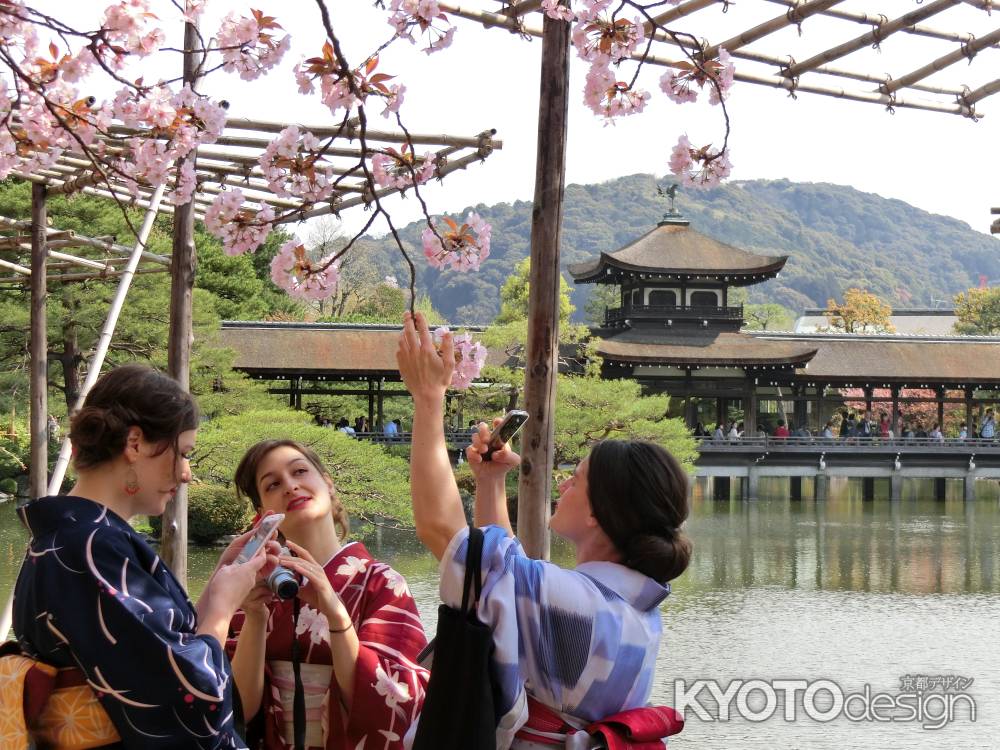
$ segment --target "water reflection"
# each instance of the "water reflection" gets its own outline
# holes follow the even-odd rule
[[[670,743],[674,750],[802,748],[840,750],[879,748],[1000,748],[1000,680],[992,634],[1000,617],[1000,598],[997,593],[1000,535],[1000,508],[995,487],[981,487],[977,501],[966,503],[957,497],[938,503],[911,486],[902,501],[862,501],[859,483],[833,482],[828,501],[788,500],[787,485],[780,480],[760,482],[761,501],[713,501],[704,484],[695,485],[688,531],[696,543],[692,563],[662,607],[664,634],[653,692],[654,702],[674,703],[674,679],[717,678],[725,685],[731,679],[832,678],[854,691],[867,682],[884,690],[896,688],[902,674],[955,674],[976,678],[974,693],[980,712],[979,721],[953,724],[932,735],[914,725],[860,725],[840,719],[827,724],[773,720],[757,725],[744,720],[705,723],[690,716],[685,732]],[[437,563],[410,532],[369,526],[359,535],[374,555],[406,575],[428,633],[434,631],[437,614]],[[9,503],[0,507],[0,593],[7,598],[27,539]],[[191,595],[196,599],[218,556],[218,549],[191,548],[189,558]],[[573,565],[569,546],[554,539],[553,558],[563,565]]]

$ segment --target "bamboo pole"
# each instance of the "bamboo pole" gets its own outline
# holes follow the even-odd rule
[[[48,247],[59,246],[59,240],[53,241],[53,237],[64,237],[72,241],[72,246],[90,247],[115,253],[126,258],[130,257],[133,251],[132,249],[111,241],[77,235],[74,230],[62,230],[47,228]],[[30,222],[14,220],[0,215],[0,228],[23,229],[30,229]],[[143,250],[141,254],[143,260],[149,260],[169,267],[169,258]]]
[[[972,34],[952,32],[948,32],[914,24],[900,30],[911,35],[917,35],[946,41],[963,43],[973,38]],[[857,13],[834,8],[821,13],[826,17],[849,21],[866,26],[877,25],[883,20],[879,14]],[[766,1],[793,9],[801,0],[768,0]]]
[[[717,45],[713,45],[705,49],[702,54],[702,59],[711,59],[717,56],[719,48],[723,48],[731,53],[737,49],[767,36],[794,23],[800,23],[810,16],[820,13],[841,2],[843,0],[813,0],[797,6],[793,10],[747,30]]]
[[[120,270],[111,270],[104,273],[63,273],[57,274],[47,273],[46,278],[47,284],[80,282],[98,280],[110,280],[121,276],[124,272]],[[169,269],[156,267],[158,268],[141,268],[136,270],[134,274],[166,273]],[[0,282],[25,284],[28,280],[15,276],[0,278]]]
[[[31,269],[27,267],[0,259],[0,268],[4,268],[26,277],[31,277]]]
[[[974,104],[982,99],[987,97],[1000,91],[1000,77],[978,88],[963,96],[963,101],[970,105]]]
[[[881,24],[874,29],[853,39],[817,54],[800,63],[793,64],[781,72],[783,76],[795,78],[817,66],[839,58],[883,40],[888,36],[906,27],[910,26],[957,4],[960,0],[935,0],[891,21]]]
[[[128,260],[128,264],[121,272],[120,281],[88,366],[87,373],[71,413],[76,413],[81,407],[87,395],[99,376],[134,275],[139,272],[138,265],[144,255],[144,250],[151,232],[160,202],[165,191],[165,186],[160,186],[153,195],[151,207],[147,211]],[[63,440],[59,454],[50,479],[48,493],[55,494],[59,492],[71,455],[71,444],[67,433]]]
[[[912,72],[886,82],[881,87],[882,93],[889,94],[906,87],[965,58],[970,58],[979,52],[1000,42],[1000,28],[984,36],[976,39]]]
[[[33,184],[31,193],[32,235],[31,262],[30,363],[30,484],[29,495],[33,501],[46,495],[48,469],[47,339],[46,234],[47,213],[46,198],[47,190],[44,184]]]
[[[173,243],[171,261],[170,321],[168,335],[168,374],[175,379],[185,391],[189,391],[191,344],[193,320],[193,293],[196,268],[196,250],[194,240],[195,204],[193,198],[183,205],[175,207],[173,226]],[[161,557],[184,588],[187,582],[187,484],[179,483],[177,490],[169,502],[163,515],[161,538]],[[188,21],[185,25],[184,43],[183,81],[193,89],[197,88],[199,59],[202,53],[196,24]],[[196,150],[177,162],[178,171],[187,161],[197,162]]]
[[[680,18],[697,12],[709,6],[722,2],[722,0],[689,0],[688,2],[682,3],[667,11],[656,16],[652,19],[652,23],[648,21],[643,24],[644,28],[644,33],[648,36],[653,30],[653,23],[659,26],[669,23]]]
[[[522,462],[519,482],[517,532],[527,554],[540,559],[548,559],[550,538],[548,531],[554,451],[553,430],[558,351],[560,273],[559,265],[565,179],[568,108],[570,24],[546,17],[543,28],[535,186],[531,234],[528,317],[525,377],[525,404],[531,418],[526,424],[522,445]]]
[[[541,8],[542,0],[520,0],[505,9],[504,14],[513,17],[520,17]]]

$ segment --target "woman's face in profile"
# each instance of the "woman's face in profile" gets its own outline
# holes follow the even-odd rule
[[[328,515],[331,510],[331,482],[302,453],[290,446],[280,446],[266,454],[257,468],[256,479],[258,493],[261,500],[261,512],[271,511],[286,514],[281,526],[282,530],[288,531],[299,525]]]
[[[596,521],[593,517],[588,491],[589,456],[579,464],[572,475],[559,484],[559,497],[555,511],[549,522],[551,530],[572,541],[578,540],[587,530],[595,525]]]
[[[133,465],[138,481],[139,489],[135,496],[137,514],[152,515],[161,515],[181,484],[189,482],[191,478],[189,457],[194,449],[196,440],[196,430],[188,430],[180,434],[175,445],[172,441],[163,449],[163,443],[151,443],[140,437],[138,445],[139,456]]]

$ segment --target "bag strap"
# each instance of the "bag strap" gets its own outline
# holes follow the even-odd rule
[[[306,717],[304,691],[300,668],[301,660],[300,647],[297,633],[300,610],[300,599],[296,596],[293,601],[292,661],[294,681],[293,706],[293,730],[294,750],[305,750],[305,731]]]
[[[482,560],[482,552],[484,544],[484,535],[481,529],[470,524],[465,570],[462,605],[462,612],[469,612],[469,601],[470,589],[474,589],[475,595],[472,605],[477,606],[482,590],[482,578],[481,574]]]

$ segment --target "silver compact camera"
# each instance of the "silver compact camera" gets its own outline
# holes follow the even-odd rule
[[[291,571],[279,565],[270,574],[266,579],[266,584],[273,594],[284,600],[289,600],[295,598],[298,593],[300,586],[297,576]],[[284,556],[290,554],[288,549],[283,547],[281,552]]]

